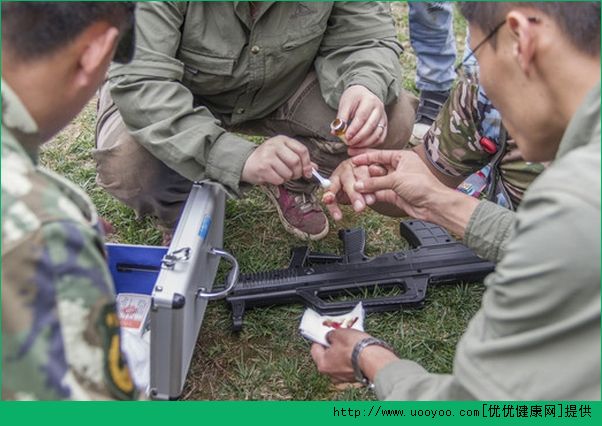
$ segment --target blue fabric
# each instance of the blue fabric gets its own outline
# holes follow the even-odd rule
[[[417,57],[417,64],[416,87],[421,91],[446,91],[450,89],[455,78],[454,65],[456,57],[456,48],[453,30],[452,4],[440,2],[409,2],[409,17],[410,41]]]

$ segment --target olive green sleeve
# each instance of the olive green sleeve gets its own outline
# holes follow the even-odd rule
[[[599,143],[563,159],[532,185],[514,219],[512,237],[507,241],[505,253],[494,272],[485,279],[486,290],[481,308],[471,320],[457,347],[452,375],[431,374],[413,361],[402,360],[391,363],[377,373],[375,383],[378,397],[389,399],[459,399],[472,398],[490,400],[596,400],[600,397],[600,148]],[[579,188],[574,182],[586,183]]]
[[[481,257],[489,260],[493,262],[498,262],[504,255],[507,243],[510,239],[515,223],[516,213],[490,201],[481,200],[470,218],[464,234],[464,243],[473,250]]]
[[[324,99],[332,108],[337,109],[340,98],[346,88],[353,85],[361,85],[367,88],[387,105],[396,100],[400,92],[401,67],[399,57],[403,49],[397,39],[394,23],[390,13],[389,5],[381,2],[335,2],[315,65]]]
[[[231,191],[239,195],[240,178],[245,162],[256,146],[252,143],[226,131],[206,107],[194,105],[192,93],[182,84],[184,65],[176,57],[183,22],[187,7],[186,3],[151,2],[139,4],[137,15],[137,47],[134,59],[130,64],[112,66],[109,76],[112,96],[132,136],[155,156],[183,176],[193,181],[210,179],[218,181]]]

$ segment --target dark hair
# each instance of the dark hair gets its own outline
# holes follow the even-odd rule
[[[512,8],[523,7],[528,7],[539,10],[551,18],[560,28],[575,47],[579,50],[592,56],[600,55],[600,2],[515,2],[511,3],[505,2],[463,2],[458,5],[460,11],[467,21],[479,27],[485,33],[489,33],[505,19],[506,15]]]
[[[133,23],[135,3],[131,2],[2,2],[1,6],[2,22],[2,49],[7,48],[14,57],[23,60],[35,59],[52,53],[67,45],[92,24],[99,21],[105,21],[119,29],[122,33]]]

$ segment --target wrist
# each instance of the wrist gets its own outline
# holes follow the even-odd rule
[[[380,370],[390,363],[399,359],[392,351],[380,346],[373,345],[366,348],[359,356],[359,366],[361,370],[370,383],[374,383],[375,377]]]
[[[425,220],[440,225],[459,237],[463,238],[467,226],[471,217],[479,203],[478,199],[472,197],[450,188],[444,187],[439,191],[434,191],[431,195]]]
[[[351,357],[351,362],[354,372],[355,379],[362,384],[372,387],[373,380],[379,370],[389,363],[397,359],[391,347],[385,342],[379,339],[370,336],[358,341],[354,346]]]

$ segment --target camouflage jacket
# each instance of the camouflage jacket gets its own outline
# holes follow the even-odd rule
[[[424,137],[424,145],[427,157],[440,172],[450,176],[460,176],[468,178],[458,189],[463,192],[478,197],[491,189],[493,193],[491,201],[506,207],[517,206],[520,202],[526,189],[545,168],[541,163],[530,163],[523,161],[515,143],[509,137],[507,141],[505,153],[498,165],[494,164],[497,151],[501,149],[502,120],[499,114],[476,81],[460,80],[434,123]],[[491,188],[495,181],[497,187]],[[491,174],[497,174],[497,180]]]
[[[111,277],[105,262],[103,241],[97,225],[97,215],[88,197],[78,188],[66,180],[36,165],[36,153],[27,153],[23,144],[32,142],[37,147],[38,132],[37,125],[11,88],[2,80],[2,392],[2,399],[78,399],[133,399],[136,393],[126,360],[121,351],[119,326],[116,314]]]

